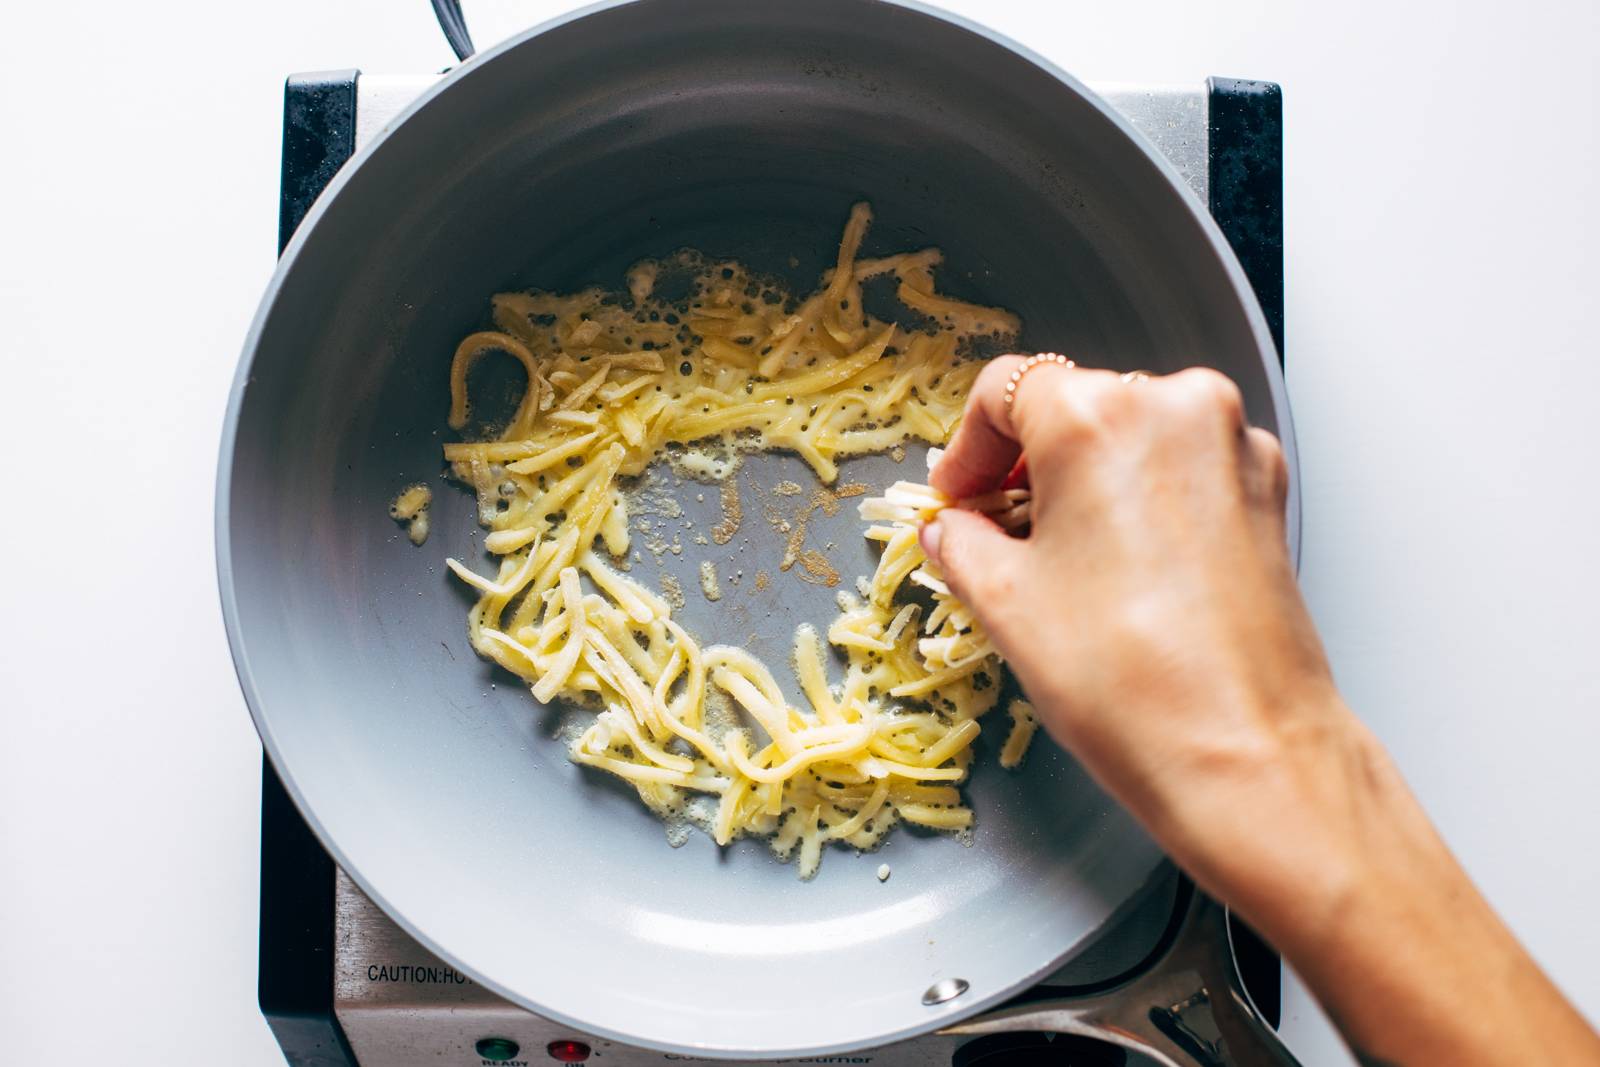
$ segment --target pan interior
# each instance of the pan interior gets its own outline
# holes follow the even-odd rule
[[[693,246],[810,287],[831,257],[849,204],[867,198],[878,214],[863,255],[940,245],[942,291],[1015,309],[1025,320],[1024,348],[1068,351],[1085,363],[1160,370],[1204,360],[1240,381],[1254,422],[1277,427],[1258,333],[1183,196],[1124,132],[1076,90],[991,40],[918,10],[864,3],[673,5],[648,1],[595,13],[513,43],[459,71],[342,179],[285,261],[245,354],[222,487],[222,585],[241,676],[270,753],[309,819],[343,866],[412,933],[473,976],[537,1011],[625,1041],[672,1049],[792,1055],[876,1044],[992,1002],[1042,972],[1099,926],[1155,870],[1159,853],[1073,761],[1042,740],[1016,776],[993,765],[1003,723],[987,729],[970,793],[978,821],[972,844],[898,829],[880,854],[829,853],[815,882],[803,885],[758,842],[718,850],[699,833],[675,850],[628,789],[568,763],[554,735],[559,717],[472,654],[465,636],[466,593],[444,570],[444,556],[482,563],[471,500],[440,481],[449,356],[458,338],[487,324],[488,296],[504,288],[618,287],[634,260]],[[690,592],[685,618],[705,639],[753,644],[781,677],[795,624],[832,618],[832,593],[782,574],[760,595],[736,542],[718,557],[697,546],[667,560]],[[436,488],[431,540],[415,549],[385,512],[397,489],[422,477]],[[872,560],[849,509],[811,541],[832,542],[843,574],[868,573]],[[842,477],[877,484],[923,473],[918,458],[856,460]],[[750,481],[815,483],[796,459],[769,456],[744,472]],[[698,558],[718,559],[726,597],[711,605],[695,591]],[[924,1008],[920,992],[949,975],[972,983],[960,1002]],[[716,491],[688,483],[675,489],[689,508],[712,506]]]

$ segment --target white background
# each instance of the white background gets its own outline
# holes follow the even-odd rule
[[[31,1066],[87,1056],[130,1065],[282,1062],[254,1003],[259,751],[228,660],[212,575],[212,484],[223,403],[244,329],[274,261],[282,77],[290,71],[354,66],[390,73],[436,70],[451,60],[424,0],[102,3],[24,4],[6,14],[7,57],[0,67],[0,398],[0,447],[12,467],[0,534],[0,1020],[0,1062]],[[951,0],[950,5],[1014,36],[1086,79],[1194,82],[1211,73],[1280,80],[1286,93],[1289,384],[1300,433],[1306,524],[1303,582],[1349,699],[1378,730],[1482,888],[1591,1019],[1600,1018],[1599,649],[1594,462],[1600,449],[1596,177],[1597,6],[1581,0],[1488,4],[1202,2],[1086,4]],[[1310,1065],[1348,1063],[1303,991],[1290,988],[1285,1033]],[[473,4],[480,44],[562,8],[562,3]]]

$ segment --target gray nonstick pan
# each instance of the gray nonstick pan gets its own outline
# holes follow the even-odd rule
[[[1148,883],[1162,854],[1068,756],[1042,742],[1019,774],[999,770],[988,739],[969,789],[978,820],[971,843],[902,831],[872,857],[835,850],[808,884],[755,841],[720,850],[699,833],[677,849],[627,789],[569,762],[555,732],[561,716],[470,652],[463,621],[469,598],[442,566],[447,554],[481,563],[472,499],[441,482],[449,357],[458,339],[487,322],[489,295],[513,287],[618,286],[632,261],[689,246],[744,260],[807,291],[831,259],[848,205],[865,198],[876,212],[863,255],[940,245],[942,289],[1020,313],[1024,347],[1068,352],[1084,364],[1165,371],[1202,361],[1241,385],[1252,421],[1281,435],[1294,481],[1294,440],[1272,340],[1242,272],[1205,210],[1146,141],[1077,82],[1017,45],[927,7],[871,0],[638,2],[598,6],[530,31],[454,69],[353,160],[330,185],[285,251],[247,340],[228,409],[219,473],[216,543],[225,620],[243,689],[268,754],[302,813],[341,867],[409,933],[462,972],[530,1010],[621,1042],[685,1054],[738,1058],[804,1057],[862,1048],[957,1024],[1052,971]],[[832,618],[833,592],[785,578],[758,596],[749,585],[713,606],[692,594],[680,618],[706,642],[740,643],[780,666],[797,623]],[[422,477],[435,487],[431,540],[415,548],[385,510],[399,488]],[[811,535],[845,575],[871,573],[872,554],[849,511]],[[1280,1062],[1249,1050],[1250,1010],[1215,985],[1209,998],[1239,1062]],[[875,484],[922,473],[915,458],[856,460],[847,476]],[[1108,1008],[1092,1018],[1037,1022],[1155,1044]],[[745,470],[752,483],[811,477],[792,458],[763,457]],[[754,529],[741,566],[751,575],[778,543]],[[668,562],[693,591],[698,548]],[[1167,1063],[1204,1063],[1176,1041],[1162,1046]],[[1298,496],[1290,489],[1290,546],[1298,542]],[[703,486],[678,490],[694,517]]]

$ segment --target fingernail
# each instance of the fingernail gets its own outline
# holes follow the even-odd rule
[[[939,561],[940,543],[942,539],[942,528],[939,520],[935,519],[923,524],[919,532],[919,540],[925,554],[937,564]]]

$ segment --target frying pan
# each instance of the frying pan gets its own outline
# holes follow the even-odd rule
[[[690,245],[811,286],[830,258],[849,203],[867,198],[877,213],[863,256],[937,244],[947,253],[940,284],[954,295],[1012,307],[1025,321],[1024,347],[1064,350],[1085,364],[1167,371],[1208,362],[1240,383],[1251,421],[1279,433],[1294,472],[1294,440],[1272,342],[1240,268],[1206,212],[1147,143],[1079,83],[1013,43],[923,6],[867,0],[636,2],[590,8],[531,31],[456,68],[340,172],[287,247],[247,339],[227,413],[217,495],[218,566],[226,623],[241,685],[268,753],[303,815],[340,866],[414,938],[472,978],[530,1010],[615,1040],[683,1054],[749,1058],[808,1056],[873,1046],[954,1024],[1047,975],[1142,889],[1163,860],[1159,850],[1069,757],[1042,742],[1020,775],[997,770],[989,743],[969,790],[979,821],[971,844],[901,831],[880,855],[829,854],[814,882],[802,883],[755,841],[719,850],[699,834],[677,849],[625,788],[568,763],[556,734],[563,717],[469,652],[462,592],[440,566],[445,555],[481,561],[471,500],[438,483],[453,343],[487,321],[487,296],[504,288],[618,285],[628,263]],[[681,617],[707,641],[737,642],[782,665],[795,624],[831,618],[833,593],[782,576],[758,595],[753,572],[776,559],[775,535],[750,515],[723,572],[744,568],[746,584],[714,606],[694,598]],[[436,484],[432,540],[415,549],[386,515],[387,500],[418,476]],[[850,518],[811,534],[845,574],[870,572],[871,558]],[[751,462],[747,492],[791,474],[781,457]],[[878,485],[908,472],[881,456],[846,470]],[[694,520],[704,488],[671,486]],[[693,581],[695,549],[661,564]],[[1290,488],[1290,546],[1298,543],[1298,495]],[[935,984],[960,996],[923,998]]]

